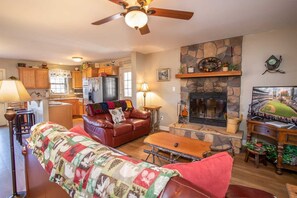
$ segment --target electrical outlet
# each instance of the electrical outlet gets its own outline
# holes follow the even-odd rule
[[[160,116],[160,120],[163,120],[164,118],[164,116]]]

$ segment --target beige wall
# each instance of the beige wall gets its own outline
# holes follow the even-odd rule
[[[273,86],[297,85],[297,28],[293,29],[286,29],[244,36],[243,40],[242,65],[242,70],[243,74],[242,78],[241,101],[241,105],[240,110],[244,115],[245,121],[252,95],[252,86]],[[265,70],[265,62],[271,55],[275,55],[278,59],[281,54],[283,60],[279,68],[287,73],[286,74],[274,73],[267,73],[263,75],[262,74]],[[246,129],[246,125],[244,121],[241,125],[241,129]]]
[[[177,104],[180,99],[180,80],[175,78],[175,73],[177,75],[180,64],[180,48],[174,49],[162,52],[150,54],[146,55],[145,64],[145,70],[143,74],[144,80],[149,85],[151,92],[147,92],[147,105],[161,105],[162,107],[160,111],[162,116],[164,117],[160,124],[165,130],[168,126],[168,125],[176,121],[177,121],[177,114],[176,110],[177,108]],[[156,77],[158,68],[171,68],[171,81],[166,81],[158,82]],[[143,94],[138,94],[142,101],[143,101]],[[173,92],[173,86],[176,89]]]

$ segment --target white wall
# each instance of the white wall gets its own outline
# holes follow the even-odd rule
[[[297,85],[297,28],[289,29],[277,30],[269,32],[247,35],[243,37],[242,67],[242,71],[243,73],[241,83],[242,83],[241,96],[241,103],[240,110],[244,115],[245,120],[248,112],[248,108],[251,101],[252,94],[252,90],[253,86],[274,86]],[[278,59],[281,54],[283,60],[279,68],[287,73],[286,74],[274,73],[268,73],[262,75],[266,68],[265,66],[265,62],[271,55],[275,55]],[[246,129],[246,124],[244,121],[241,125],[241,129]]]

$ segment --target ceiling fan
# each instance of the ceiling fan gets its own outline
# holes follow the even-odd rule
[[[108,22],[114,20],[118,19],[122,17],[125,17],[125,21],[127,25],[140,31],[141,35],[144,35],[150,33],[150,32],[149,28],[147,24],[148,20],[148,16],[153,16],[166,17],[178,19],[188,20],[192,17],[194,13],[185,11],[173,10],[158,8],[149,8],[150,3],[154,0],[137,0],[138,5],[133,6],[129,6],[129,5],[126,1],[122,0],[108,0],[119,5],[123,7],[126,11],[121,13],[118,13],[92,23],[94,25],[100,25]]]

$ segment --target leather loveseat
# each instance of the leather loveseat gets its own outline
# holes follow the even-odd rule
[[[150,112],[142,111],[134,108],[130,100],[122,100],[118,101],[110,102],[105,102],[92,104],[88,104],[86,107],[87,114],[83,115],[84,124],[84,128],[87,133],[100,139],[102,143],[106,145],[111,147],[115,147],[133,140],[145,135],[149,134],[150,130]],[[113,109],[121,107],[125,117],[125,120],[117,124],[113,122],[112,116],[109,112],[109,109]]]

